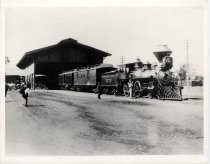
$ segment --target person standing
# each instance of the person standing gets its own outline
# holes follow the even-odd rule
[[[27,85],[27,86],[24,93],[25,93],[25,96],[24,97],[26,101],[25,100],[25,105],[27,108],[28,104],[28,96],[30,92],[29,93],[30,87],[30,85]]]
[[[101,83],[99,81],[97,86],[98,94],[98,99],[102,99],[100,98],[101,94]]]
[[[129,90],[129,94],[131,99],[132,97],[132,93],[133,95],[132,91],[133,85],[131,79],[130,78],[128,84]]]
[[[5,82],[5,98],[7,94],[8,89],[9,91],[9,87]]]
[[[20,93],[21,93],[23,98],[25,99],[25,104],[26,108],[28,105],[28,101],[29,89],[29,85],[23,84],[25,85],[21,88]]]

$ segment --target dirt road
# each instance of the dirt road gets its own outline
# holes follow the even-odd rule
[[[21,96],[17,91],[9,91],[6,100],[6,155],[95,155],[150,154],[201,154],[203,151],[203,99],[198,99],[194,100],[190,99],[187,101],[166,101],[146,99],[131,99],[124,97],[119,97],[102,95],[102,99],[96,99],[97,95],[90,93],[82,93],[66,91],[54,91],[39,90],[31,92],[29,99],[29,107],[24,107],[24,101]]]

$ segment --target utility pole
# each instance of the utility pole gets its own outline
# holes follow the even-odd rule
[[[11,63],[10,62],[10,61],[8,57],[9,56],[5,56],[5,64]]]
[[[9,64],[10,62],[9,57],[7,56],[5,56],[5,70],[6,68],[6,64]],[[6,69],[5,71],[5,76],[6,74]]]
[[[124,56],[121,56],[121,63],[123,66],[124,62]]]
[[[187,39],[186,43],[187,53],[187,86],[189,90],[189,44]]]

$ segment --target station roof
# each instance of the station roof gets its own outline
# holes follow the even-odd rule
[[[59,48],[71,45],[76,45],[74,46],[80,47],[84,49],[89,50],[102,57],[106,57],[112,55],[108,53],[97,49],[80,43],[75,40],[71,38],[69,38],[64,40],[63,40],[58,43],[57,44],[42,48],[30,51],[25,53],[24,55],[17,64],[16,66],[20,68],[20,69],[24,69],[28,66],[33,63],[36,57],[48,54],[50,54],[50,52],[52,52],[58,49]]]

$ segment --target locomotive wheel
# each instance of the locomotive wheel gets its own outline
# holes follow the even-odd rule
[[[76,92],[81,92],[81,88],[80,87],[76,87]]]
[[[134,96],[136,97],[140,97],[141,96],[142,86],[140,82],[138,81],[137,80],[134,84],[133,90],[134,92]]]
[[[123,87],[123,92],[125,96],[129,96],[129,89],[128,84],[124,84]]]

